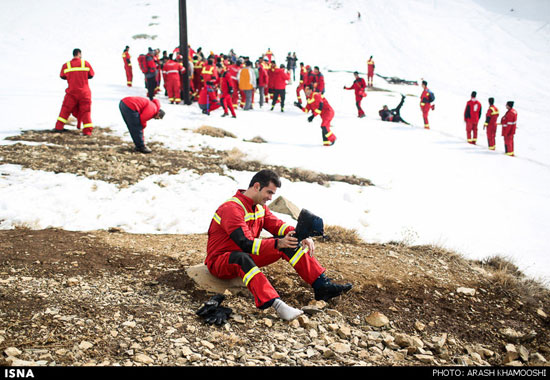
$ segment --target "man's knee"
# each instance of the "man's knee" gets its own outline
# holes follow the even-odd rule
[[[244,273],[248,273],[248,272],[257,265],[255,263],[248,253],[243,252],[239,251],[236,251],[231,253],[228,260],[229,264],[234,264],[239,265]]]

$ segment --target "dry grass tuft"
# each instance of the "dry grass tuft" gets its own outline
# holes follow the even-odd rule
[[[230,132],[223,130],[223,129],[205,125],[202,126],[194,130],[195,133],[198,133],[203,135],[207,135],[213,137],[221,138],[226,137],[237,138],[235,137],[237,136]]]
[[[326,225],[325,230],[326,239],[330,241],[330,242],[334,242],[346,244],[358,245],[363,243],[362,239],[359,236],[358,232],[354,229],[349,229],[342,227],[338,226]]]

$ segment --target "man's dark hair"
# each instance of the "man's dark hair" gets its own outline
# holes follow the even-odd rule
[[[505,104],[508,106],[512,108],[514,107],[514,101],[509,101]]]
[[[494,98],[492,97],[491,96],[488,100],[489,104],[492,105],[494,104]]]
[[[427,81],[423,80],[422,83],[423,85],[427,85]]]
[[[477,94],[477,92],[476,91],[472,91],[471,96],[472,98],[476,98]]]
[[[77,48],[76,47],[73,51],[73,57],[76,57],[80,52],[81,54],[81,50]]]
[[[265,187],[272,183],[277,187],[281,187],[281,182],[278,174],[273,171],[269,169],[264,169],[255,174],[251,180],[249,187],[253,187],[256,182],[260,183],[260,190]]]

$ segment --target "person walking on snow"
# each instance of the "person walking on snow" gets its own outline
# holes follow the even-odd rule
[[[129,46],[126,46],[122,54],[122,58],[124,63],[124,67],[126,75],[127,82],[127,86],[130,87],[132,86],[133,77],[133,73],[131,61],[131,57],[129,51]]]
[[[273,78],[273,98],[271,110],[272,112],[280,97],[280,102],[281,112],[285,112],[284,111],[286,92],[286,86],[289,79],[290,81],[290,74],[286,69],[285,71],[285,66],[281,64],[280,67],[275,69],[272,74]]]
[[[95,74],[90,63],[82,59],[82,54],[80,49],[77,48],[73,50],[73,59],[62,66],[60,74],[61,79],[66,80],[68,84],[60,112],[55,125],[54,132],[62,132],[66,131],[65,126],[71,113],[77,118],[77,128],[80,129],[80,124],[83,123],[83,127],[82,131],[83,135],[91,135],[93,128],[91,117],[91,91],[89,87],[88,80],[93,78]]]
[[[358,112],[358,117],[361,118],[365,117],[365,114],[361,106],[362,99],[367,96],[366,90],[367,84],[363,78],[359,77],[359,74],[356,70],[354,73],[355,79],[352,85],[349,87],[344,86],[344,90],[354,90],[355,96],[356,105]]]
[[[266,204],[281,186],[279,175],[271,170],[261,170],[253,176],[247,189],[238,190],[233,197],[219,206],[215,212],[208,230],[207,254],[205,263],[210,273],[219,279],[241,278],[244,284],[253,295],[256,307],[261,310],[273,307],[276,313],[281,319],[289,321],[301,315],[303,311],[287,305],[280,297],[260,268],[264,267],[283,259],[290,263],[299,276],[313,288],[316,300],[328,300],[352,289],[352,284],[341,285],[332,283],[325,275],[325,270],[313,255],[315,247],[312,239],[308,237],[299,242],[295,236],[299,231],[276,217]],[[264,229],[274,236],[269,238],[261,238],[260,234]]]
[[[323,144],[325,146],[330,146],[334,144],[337,138],[331,130],[330,125],[334,115],[334,111],[326,99],[321,93],[313,91],[313,86],[308,84],[305,88],[305,92],[307,97],[307,104],[305,108],[302,107],[300,103],[296,102],[293,104],[305,112],[311,111],[313,113],[308,118],[308,122],[312,122],[316,115],[320,115],[321,119],[321,125]]]
[[[429,125],[428,115],[430,110],[434,110],[435,106],[432,104],[435,99],[435,97],[432,91],[428,89],[427,85],[427,81],[423,80],[422,85],[423,91],[420,98],[420,106],[422,113],[424,121],[424,129],[430,129],[430,123]]]
[[[514,108],[514,101],[508,101],[506,105],[507,113],[501,118],[502,131],[502,135],[504,138],[505,149],[506,155],[511,156],[515,156],[514,149],[514,136],[516,131],[517,125],[517,112]]]
[[[481,104],[476,98],[477,94],[475,90],[471,94],[471,99],[467,102],[464,113],[464,120],[466,124],[467,142],[474,145],[477,143],[478,125],[481,116],[482,108]]]
[[[373,85],[373,79],[374,75],[375,65],[373,58],[373,56],[370,56],[369,60],[367,62],[367,69],[368,69],[367,73],[368,87],[372,87]]]
[[[494,98],[490,97],[488,100],[489,104],[489,108],[486,114],[486,119],[484,125],[484,129],[486,129],[489,150],[495,150],[496,146],[496,139],[497,123],[499,114],[499,110],[494,104]]]
[[[126,124],[135,145],[135,150],[142,153],[149,153],[153,152],[145,145],[143,130],[147,127],[147,122],[151,119],[162,119],[166,113],[160,108],[160,103],[158,99],[149,100],[149,99],[142,97],[126,97],[121,100],[119,104],[119,108],[124,121]]]

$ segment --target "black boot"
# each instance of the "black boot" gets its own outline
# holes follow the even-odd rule
[[[343,285],[337,284],[332,283],[323,273],[319,277],[312,285],[315,295],[315,300],[321,300],[326,301],[330,299],[338,296],[352,289],[352,284],[348,283]]]

